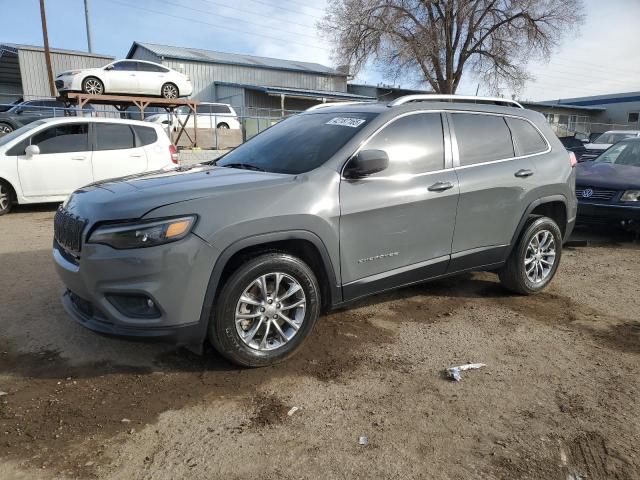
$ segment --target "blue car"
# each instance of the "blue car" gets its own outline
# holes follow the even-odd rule
[[[621,227],[640,232],[640,138],[631,138],[615,144],[592,161],[580,163],[577,167],[576,194],[578,201],[577,222],[584,224],[596,224]]]

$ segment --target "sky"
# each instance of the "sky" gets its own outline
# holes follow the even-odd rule
[[[316,24],[322,17],[326,3],[321,0],[90,0],[94,52],[124,57],[134,41],[138,41],[314,62],[333,66],[330,45],[318,35]],[[640,35],[637,22],[640,17],[640,0],[585,0],[587,17],[584,26],[568,31],[548,63],[532,62],[528,67],[535,80],[527,83],[517,96],[524,100],[545,100],[640,90]],[[84,16],[84,0],[45,0],[50,47],[80,50],[87,50]],[[38,0],[0,0],[0,10],[3,14],[0,30],[0,42],[43,45]],[[421,87],[401,79],[387,79],[372,65],[353,79],[359,83],[390,83],[409,88]],[[465,75],[457,94],[475,94],[479,82],[469,75]],[[480,83],[479,94],[489,94]],[[513,93],[504,90],[504,96]],[[20,21],[7,22],[9,18]]]

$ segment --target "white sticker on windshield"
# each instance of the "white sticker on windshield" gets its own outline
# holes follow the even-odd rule
[[[356,128],[363,124],[366,120],[358,118],[342,117],[336,117],[325,123],[328,125],[337,125],[349,127]]]

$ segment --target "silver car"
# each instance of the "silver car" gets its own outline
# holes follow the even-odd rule
[[[291,117],[264,131],[215,162],[94,184],[76,191],[56,213],[53,252],[58,273],[67,287],[62,303],[73,318],[92,330],[113,335],[164,338],[201,352],[207,339],[224,356],[240,365],[261,366],[277,362],[292,354],[309,335],[321,313],[373,293],[473,270],[496,271],[507,290],[530,295],[546,287],[559,267],[563,240],[571,233],[576,217],[575,164],[540,114],[501,101],[443,102],[416,95],[387,103],[326,106]]]

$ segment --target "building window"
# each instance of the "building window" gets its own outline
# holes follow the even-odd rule
[[[639,121],[640,112],[629,112],[628,115],[628,123],[638,123]]]

